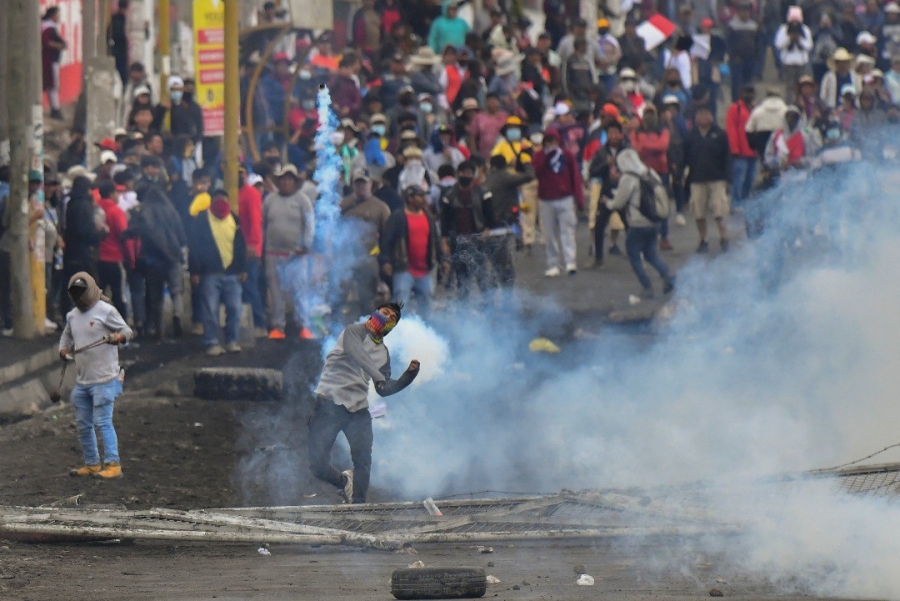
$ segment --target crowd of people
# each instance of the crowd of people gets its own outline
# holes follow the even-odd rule
[[[242,303],[250,303],[257,336],[285,339],[289,304],[301,339],[317,338],[309,306],[286,290],[284,263],[315,253],[317,184],[314,180],[319,86],[326,83],[340,125],[330,138],[341,161],[342,219],[358,222],[362,256],[348,276],[363,315],[391,296],[427,317],[438,286],[463,299],[477,290],[480,303],[510,303],[517,257],[543,250],[547,278],[601,268],[608,255],[627,255],[646,298],[656,292],[643,267],[645,260],[660,273],[663,294],[672,290],[675,281],[660,254],[672,249],[668,228],[696,221],[699,253],[710,252],[708,220],[713,219],[720,251],[729,250],[728,216],[759,190],[835,162],[893,159],[889,124],[900,123],[900,7],[894,2],[813,0],[794,7],[777,0],[712,3],[636,3],[622,20],[611,14],[589,24],[563,0],[544,0],[545,27],[538,35],[515,1],[484,0],[472,24],[460,17],[461,0],[427,1],[410,13],[399,0],[363,0],[348,29],[348,43],[339,49],[334,32],[296,31],[270,56],[244,48],[241,87],[244,126],[252,119],[256,161],[245,143],[237,200],[224,190],[222,161],[205,135],[193,80],[174,76],[168,80],[169,102],[154,105],[145,70],[139,62],[124,68],[117,129],[99,143],[99,165],[87,165],[84,133],[77,130],[56,164],[30,175],[36,191],[42,184],[46,203],[34,206],[33,225],[45,231],[49,317],[60,324],[69,302],[62,285],[77,271],[91,274],[140,337],[182,336],[186,328],[202,336],[208,353],[239,352],[238,325]],[[650,49],[638,26],[657,12],[677,25],[673,35]],[[577,249],[575,233],[579,218],[586,219],[593,235],[589,249]],[[770,49],[782,83],[760,84]],[[0,316],[10,328],[8,284],[0,282]],[[185,283],[189,281],[192,324],[182,324]],[[672,212],[646,209],[661,191]],[[0,238],[0,277],[8,278],[8,257]],[[165,297],[172,299],[172,326],[162,320]],[[226,306],[226,326],[219,336],[219,306]],[[269,2],[262,16],[277,20],[275,3]]]

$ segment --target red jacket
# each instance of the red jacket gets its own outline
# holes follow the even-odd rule
[[[254,251],[256,257],[261,257],[263,244],[262,211],[262,196],[254,186],[246,185],[239,190],[239,216],[240,226],[245,239],[246,247]]]
[[[728,109],[726,115],[726,131],[729,143],[731,154],[738,157],[747,158],[755,158],[756,154],[753,150],[748,140],[746,132],[746,125],[749,119],[751,112],[751,108],[747,107],[743,100],[739,100],[731,105]]]
[[[564,164],[559,173],[553,171],[545,149],[541,149],[532,157],[532,162],[538,182],[538,195],[540,200],[558,200],[569,196],[573,196],[579,209],[584,209],[584,187],[579,167],[575,155],[569,151],[561,150],[564,158]]]
[[[100,199],[100,206],[105,211],[107,225],[110,231],[99,246],[99,258],[101,262],[119,263],[123,262],[124,258],[122,235],[127,228],[127,220],[125,214],[117,205],[116,201],[111,199]]]
[[[630,136],[631,145],[638,153],[642,162],[655,171],[663,178],[668,174],[668,163],[667,154],[670,142],[669,130],[662,126],[657,131],[640,129],[634,130]]]

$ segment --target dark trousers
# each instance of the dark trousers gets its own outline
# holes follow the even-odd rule
[[[4,329],[9,329],[13,327],[12,305],[11,292],[11,269],[10,265],[11,257],[10,253],[4,251],[0,251],[0,325]]]
[[[143,330],[147,319],[146,300],[146,279],[142,268],[137,268],[127,272],[127,280],[131,298],[132,318],[134,327],[139,330]]]
[[[515,266],[514,262],[515,252],[515,237],[512,233],[507,235],[490,237],[487,243],[490,261],[496,282],[496,285],[502,289],[514,287],[515,281]]]
[[[611,210],[605,205],[606,198],[601,197],[599,202],[595,224],[594,232],[595,259],[599,263],[603,262],[604,255],[605,231],[609,224],[612,214],[618,212],[623,222],[627,225],[624,213]]]
[[[652,288],[651,283],[641,260],[641,256],[658,271],[662,279],[666,282],[670,281],[668,268],[659,256],[657,247],[658,227],[631,227],[626,236],[626,252],[632,268],[644,289]]]
[[[373,439],[372,419],[368,409],[352,412],[326,398],[319,396],[314,414],[310,421],[309,450],[309,459],[312,475],[339,488],[343,487],[342,473],[330,463],[331,450],[339,433],[343,431],[349,443],[353,468],[353,503],[364,503],[370,480]]]
[[[732,103],[739,99],[741,90],[745,85],[752,84],[754,79],[756,65],[754,61],[746,61],[748,60],[738,61],[732,60],[730,65],[731,75],[731,101]]]
[[[98,272],[99,278],[97,283],[102,292],[108,286],[111,292],[113,305],[124,319],[127,319],[126,304],[124,295],[123,274],[120,263],[105,262],[101,261],[98,265]]]

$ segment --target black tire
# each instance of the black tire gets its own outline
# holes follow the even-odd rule
[[[440,568],[398,569],[393,572],[391,592],[397,600],[482,598],[487,591],[486,573],[483,568]]]
[[[198,398],[210,400],[255,400],[266,401],[279,399],[282,394],[282,375],[280,371],[271,369],[237,368],[205,368],[194,371],[194,395]]]

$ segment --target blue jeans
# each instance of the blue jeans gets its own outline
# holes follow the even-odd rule
[[[733,205],[736,206],[749,197],[755,178],[757,166],[757,161],[756,157],[744,157],[732,156],[733,162],[733,178],[732,183]]]
[[[77,384],[72,392],[70,400],[75,410],[77,429],[86,465],[99,465],[101,462],[99,454],[95,427],[99,430],[104,448],[104,463],[119,462],[118,442],[112,419],[115,399],[122,393],[122,385],[118,378],[106,383],[90,385]]]
[[[669,282],[671,278],[667,267],[658,255],[657,244],[658,229],[654,227],[630,227],[627,233],[625,246],[628,258],[634,272],[644,289],[652,289],[651,283],[641,260],[641,256],[658,271],[663,281]]]
[[[201,319],[204,329],[203,342],[206,347],[211,347],[219,344],[218,334],[219,330],[219,309],[220,303],[225,303],[226,323],[224,331],[225,344],[235,343],[238,339],[240,326],[240,317],[242,306],[242,289],[237,275],[220,274],[202,275],[198,289],[202,304],[202,315]]]
[[[260,287],[260,259],[256,257],[248,257],[246,263],[246,268],[247,278],[242,287],[242,301],[251,304],[255,328],[266,328],[266,321]]]
[[[429,315],[434,294],[434,280],[430,273],[423,277],[418,277],[414,276],[408,271],[404,271],[393,274],[393,290],[395,298],[400,301],[405,305],[409,303],[412,294],[414,291],[418,302],[418,312],[423,318]]]

